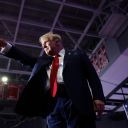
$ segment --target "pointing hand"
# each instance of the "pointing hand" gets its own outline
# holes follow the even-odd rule
[[[0,48],[2,48],[6,46],[7,44],[7,43],[4,39],[0,38]]]

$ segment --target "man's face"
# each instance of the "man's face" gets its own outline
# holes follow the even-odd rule
[[[47,55],[51,55],[52,56],[56,54],[56,48],[57,50],[56,41],[52,41],[50,40],[44,41],[42,38],[41,43],[41,44],[44,50]]]

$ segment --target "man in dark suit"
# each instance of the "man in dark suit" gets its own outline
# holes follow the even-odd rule
[[[60,35],[50,32],[41,36],[39,40],[44,50],[44,54],[38,58],[34,58],[25,54],[24,52],[18,49],[14,46],[6,42],[5,40],[1,39],[0,40],[1,53],[10,58],[13,58],[20,61],[24,64],[29,65],[33,68],[31,75],[28,81],[27,85],[23,91],[18,101],[15,109],[17,113],[27,116],[38,116],[47,117],[48,128],[68,128],[66,127],[75,128],[96,128],[95,121],[95,115],[94,106],[99,114],[103,113],[104,108],[104,104],[105,100],[100,80],[95,70],[87,56],[84,52],[78,49],[74,50],[65,50],[62,44],[62,40]],[[57,74],[56,78],[57,82],[57,87],[53,97],[51,93],[50,81],[53,59],[55,59],[55,56],[58,56],[59,60],[59,66],[57,70]]]

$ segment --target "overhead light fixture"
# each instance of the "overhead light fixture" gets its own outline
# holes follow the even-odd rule
[[[3,76],[1,79],[1,80],[5,85],[8,81],[8,77],[7,76]]]

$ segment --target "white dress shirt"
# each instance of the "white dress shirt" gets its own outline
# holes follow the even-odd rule
[[[63,82],[63,78],[62,74],[63,70],[63,61],[65,53],[65,50],[63,48],[59,53],[59,66],[57,74],[57,81],[58,83],[62,83]],[[51,64],[47,70],[48,77],[50,78],[51,68]]]

